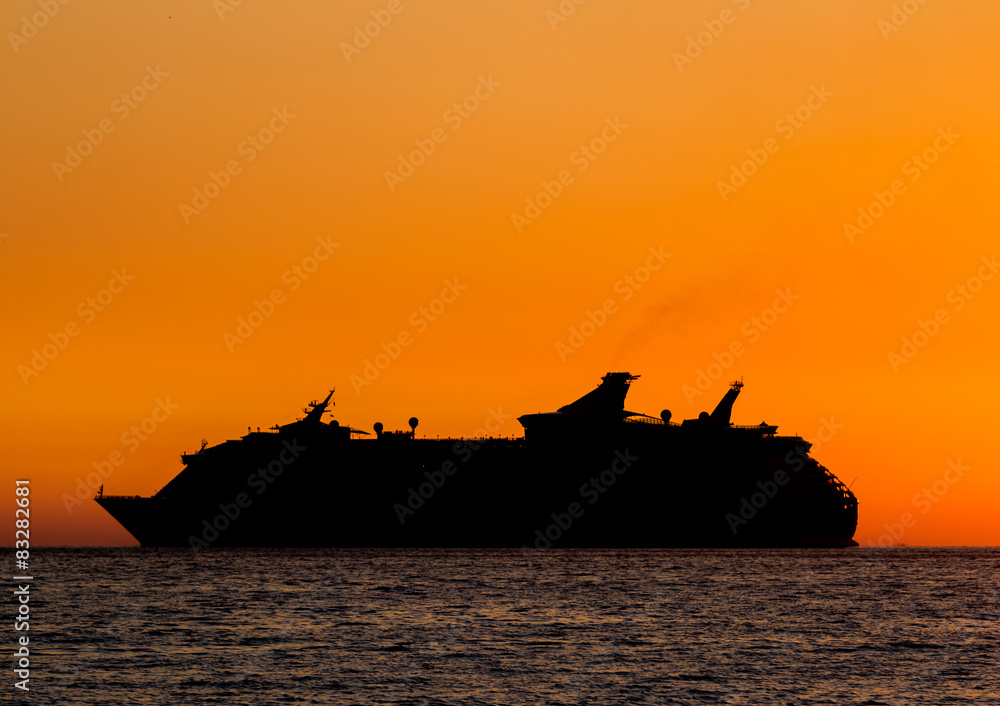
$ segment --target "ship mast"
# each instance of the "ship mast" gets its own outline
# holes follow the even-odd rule
[[[303,421],[306,422],[320,422],[323,414],[327,411],[327,407],[335,391],[334,387],[323,401],[318,403],[314,401],[310,403],[310,408],[304,409],[307,414]]]

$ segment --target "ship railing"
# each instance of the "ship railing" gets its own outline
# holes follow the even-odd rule
[[[445,441],[451,444],[456,444],[461,448],[471,443],[475,444],[476,447],[515,447],[523,445],[526,440],[522,437],[507,438],[501,437],[461,437],[457,439],[444,439],[446,440],[434,439],[429,441]]]
[[[626,417],[623,421],[627,423],[638,424],[659,425],[663,427],[664,423],[662,419],[650,417],[645,417],[634,416],[630,417]]]
[[[625,417],[623,421],[626,423],[635,424],[643,424],[657,426],[680,426],[680,424],[673,422],[665,422],[660,418],[642,415]]]
[[[754,431],[770,435],[773,435],[777,429],[777,425],[730,425],[731,429]]]
[[[819,467],[835,487],[841,494],[846,506],[854,505],[857,503],[857,499],[847,486],[831,471],[821,464],[819,464]]]

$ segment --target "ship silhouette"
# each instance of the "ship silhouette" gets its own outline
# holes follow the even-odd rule
[[[738,426],[729,421],[743,381],[734,382],[713,411],[676,423],[667,409],[658,417],[625,410],[625,397],[637,375],[617,371],[605,375],[597,388],[554,412],[522,415],[523,438],[428,439],[416,437],[417,418],[409,419],[410,430],[387,431],[377,422],[371,433],[325,420],[334,392],[306,407],[304,419],[257,432],[182,456],[185,468],[153,497],[99,495],[94,499],[144,546],[503,547],[718,547],[767,546],[856,547],[857,497],[828,470],[807,454],[811,444],[799,436],[779,436],[774,425]]]

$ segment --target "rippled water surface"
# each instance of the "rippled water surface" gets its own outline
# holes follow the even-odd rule
[[[1000,703],[999,549],[867,549],[845,550],[549,550],[526,558],[516,550],[202,550],[93,549],[33,551],[32,675],[30,695],[15,693],[15,701],[52,704],[620,704],[907,704]]]

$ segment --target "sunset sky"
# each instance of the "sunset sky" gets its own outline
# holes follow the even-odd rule
[[[513,415],[553,410],[592,389],[609,370],[639,373],[626,407],[683,419],[713,408],[734,377],[747,383],[733,413],[735,423],[769,423],[818,443],[813,455],[859,495],[859,543],[877,542],[907,512],[916,522],[892,539],[911,545],[999,545],[998,352],[1000,108],[999,4],[988,0],[611,2],[407,0],[267,3],[257,0],[115,3],[9,0],[0,15],[7,46],[1,50],[0,290],[4,300],[2,483],[12,501],[15,478],[31,478],[33,545],[131,545],[136,541],[93,501],[95,465],[120,460],[103,482],[107,493],[151,495],[181,470],[180,453],[300,417],[302,406],[336,387],[336,419],[356,427],[403,428],[413,415],[426,436],[470,435],[496,408]],[[499,433],[521,435],[513,418]]]

